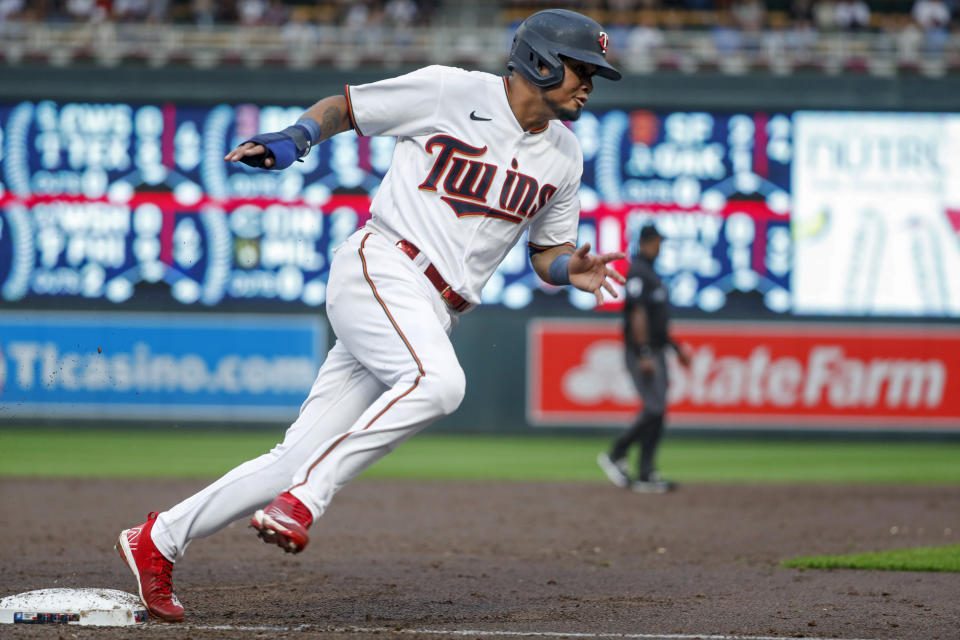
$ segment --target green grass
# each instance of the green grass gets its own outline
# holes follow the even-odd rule
[[[923,547],[907,549],[898,549],[880,552],[833,556],[824,556],[802,557],[784,561],[781,565],[788,568],[849,569],[911,571],[929,571],[960,572],[960,544],[940,547]]]
[[[960,484],[960,442],[867,442],[760,440],[673,437],[667,436],[658,461],[663,474],[682,482],[879,483]],[[98,430],[0,429],[0,476],[131,477],[209,477],[219,475],[243,461],[266,452],[282,435],[281,431]],[[419,434],[369,469],[363,477],[429,479],[499,479],[569,481],[605,481],[594,461],[597,453],[610,447],[611,438],[549,435],[523,436],[467,436]]]

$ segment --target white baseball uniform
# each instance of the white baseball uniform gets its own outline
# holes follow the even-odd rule
[[[385,454],[435,420],[454,411],[462,400],[466,382],[448,336],[457,316],[480,302],[481,289],[511,248],[529,228],[528,243],[539,248],[575,243],[579,216],[578,192],[583,158],[575,136],[557,121],[538,131],[523,131],[507,101],[508,80],[494,75],[432,65],[397,78],[346,88],[352,122],[359,134],[397,136],[393,160],[371,205],[372,220],[336,250],[330,269],[326,310],[338,341],[329,352],[299,416],[280,443],[269,452],[234,469],[208,487],[160,515],[152,533],[155,544],[169,560],[179,559],[191,539],[208,535],[263,506],[288,489],[309,508],[315,520],[324,512],[335,492]]]

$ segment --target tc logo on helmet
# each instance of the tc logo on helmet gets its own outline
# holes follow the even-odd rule
[[[605,32],[600,32],[598,42],[602,50],[602,54],[606,54],[609,44],[609,35]]]

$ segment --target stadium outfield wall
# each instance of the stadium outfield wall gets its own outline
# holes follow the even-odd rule
[[[321,311],[298,314],[102,312],[51,312],[23,309],[0,312],[0,427],[22,425],[103,426],[108,424],[154,426],[280,427],[292,421],[332,338]],[[691,356],[691,367],[682,369],[672,356],[668,359],[672,380],[669,398],[672,428],[700,433],[824,434],[829,433],[958,436],[960,430],[960,332],[955,323],[759,319],[727,317],[723,320],[682,317],[675,322],[674,335]],[[481,308],[464,317],[452,338],[469,383],[467,396],[457,412],[430,429],[448,433],[594,433],[624,427],[640,408],[624,364],[619,313],[573,312],[558,299],[530,309]]]
[[[955,78],[795,75],[786,77],[652,74],[601,85],[574,130],[585,150],[581,238],[603,251],[631,250],[641,225],[654,221],[667,238],[658,268],[668,282],[677,314],[676,335],[694,357],[691,370],[672,366],[671,424],[695,430],[960,434],[960,281],[950,275],[960,271],[960,154],[960,84]],[[393,140],[341,135],[286,173],[225,166],[221,157],[237,138],[281,126],[317,97],[398,72],[372,68],[347,74],[233,67],[210,71],[171,68],[33,67],[0,67],[0,138],[4,161],[0,179],[0,425],[23,423],[282,424],[292,419],[332,338],[322,312],[331,251],[368,216],[369,199],[389,163]],[[470,383],[462,408],[435,430],[501,432],[610,429],[627,423],[638,407],[623,365],[617,303],[592,311],[591,297],[541,284],[518,246],[484,290],[484,306],[465,317],[452,336]]]

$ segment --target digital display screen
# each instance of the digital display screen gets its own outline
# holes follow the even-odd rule
[[[795,114],[796,156],[792,170],[794,189],[793,233],[796,257],[793,278],[793,311],[802,314],[960,316],[960,116],[940,114],[841,113],[809,112]]]
[[[122,303],[136,296],[139,285],[165,283],[170,297],[181,304],[215,305],[224,300],[280,300],[314,306],[324,303],[326,277],[332,251],[368,217],[369,199],[390,159],[392,139],[357,139],[355,135],[340,136],[285,172],[268,172],[225,163],[222,156],[237,142],[260,131],[281,128],[303,111],[299,108],[223,106],[213,108],[115,104],[58,104],[43,102],[0,108],[4,155],[0,204],[0,297],[9,301],[57,295]],[[158,287],[140,287],[155,295]]]
[[[324,304],[331,251],[369,217],[368,206],[392,158],[394,139],[340,134],[282,173],[224,163],[223,156],[240,141],[259,132],[281,130],[301,115],[303,107],[239,105],[200,106],[60,103],[49,102],[0,104],[0,303],[10,306],[46,299],[74,301],[214,306],[231,301],[259,308],[270,301],[312,307]],[[615,110],[585,113],[572,127],[584,150],[580,242],[591,242],[595,250],[633,253],[640,226],[653,220],[666,238],[656,267],[668,284],[674,306],[711,312],[723,310],[738,293],[759,308],[781,313],[960,315],[959,271],[960,174],[949,150],[960,147],[960,120],[923,114],[887,114],[880,128],[891,132],[923,129],[929,142],[937,142],[936,161],[924,175],[871,173],[874,185],[886,184],[900,195],[865,201],[874,190],[852,173],[824,164],[844,141],[862,147],[875,129],[831,113],[706,113]],[[541,283],[530,266],[524,243],[512,249],[484,290],[483,303],[519,308],[534,304],[537,291],[568,297],[576,307],[592,308],[594,296]],[[914,286],[912,298],[883,293],[895,277],[897,293]],[[905,199],[919,212],[900,217]],[[828,134],[837,140],[817,142]]]
[[[654,221],[665,239],[655,267],[667,284],[673,306],[713,312],[725,307],[732,292],[754,295],[770,311],[789,312],[790,246],[790,170],[792,154],[792,122],[785,114],[738,114],[631,112],[613,111],[601,114],[585,114],[574,125],[586,158],[581,200],[583,208],[581,242],[589,240],[602,252],[623,250],[633,255],[641,226]],[[572,295],[587,305],[592,296],[578,292]]]

